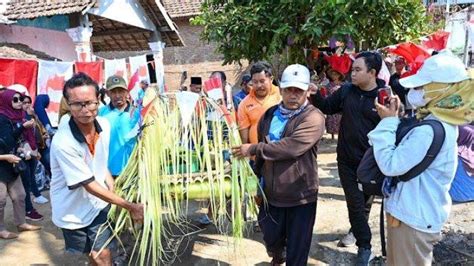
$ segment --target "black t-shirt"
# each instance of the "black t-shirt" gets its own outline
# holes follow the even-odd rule
[[[15,152],[18,146],[18,141],[23,128],[22,126],[18,126],[6,117],[0,114],[0,154],[10,154]],[[15,180],[19,176],[14,173],[12,164],[5,160],[0,160],[0,181],[2,182],[9,183]]]

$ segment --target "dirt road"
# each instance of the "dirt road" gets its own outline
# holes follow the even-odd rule
[[[336,244],[341,236],[348,231],[349,225],[343,192],[338,180],[334,142],[325,142],[321,147],[318,159],[320,180],[321,184],[317,209],[317,215],[309,261],[309,265],[351,265],[355,256],[356,248],[338,248]],[[215,228],[210,226],[199,233],[192,236],[181,246],[182,253],[179,259],[173,264],[178,265],[268,265],[270,260],[267,255],[263,244],[261,233],[253,233],[241,241],[239,251],[235,252],[229,237],[216,234]],[[0,265],[83,265],[88,261],[83,257],[72,257],[63,253],[64,244],[61,231],[52,224],[50,206],[46,204],[36,206],[40,213],[46,216],[43,221],[36,223],[43,226],[43,230],[36,232],[29,232],[21,233],[18,240],[0,240]],[[444,230],[445,239],[435,249],[435,256],[440,264],[451,263],[456,263],[460,265],[474,265],[474,257],[468,257],[474,255],[474,202],[462,204],[457,204],[453,206],[449,221]],[[379,219],[380,201],[376,201],[373,206],[369,222],[373,232],[373,251],[380,256]],[[11,204],[8,202],[6,215],[7,229],[14,230],[12,218]],[[48,192],[42,193],[49,197]]]

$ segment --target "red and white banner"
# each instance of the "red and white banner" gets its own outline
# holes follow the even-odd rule
[[[109,77],[113,75],[117,75],[122,77],[126,80],[128,80],[128,75],[126,61],[125,59],[116,59],[112,60],[105,60],[104,62],[105,76],[105,80]]]
[[[75,62],[75,73],[83,72],[84,73],[91,77],[94,81],[98,83],[100,87],[101,87],[104,81],[103,80],[103,61],[98,61],[96,62]]]
[[[428,36],[424,39],[422,41],[422,46],[427,49],[432,49],[436,51],[439,51],[445,49],[447,44],[450,33],[448,32],[442,31],[438,31]]]
[[[138,100],[139,96],[139,92],[141,88],[139,86],[139,82],[144,80],[149,83],[149,77],[147,64],[146,55],[141,55],[139,56],[129,57],[131,77],[128,84],[128,87],[130,91],[130,95],[134,101]]]
[[[61,62],[47,61],[39,60],[38,83],[38,94],[47,94],[50,99],[50,103],[48,107],[47,112],[49,118],[52,126],[55,127],[58,125],[58,118],[60,102],[61,101],[63,88],[65,81],[72,77],[73,73],[73,62]]]
[[[20,84],[26,87],[33,102],[36,95],[37,85],[36,87],[37,80],[38,62],[35,60],[22,60],[14,59],[0,58],[0,85],[6,87],[15,84]]]

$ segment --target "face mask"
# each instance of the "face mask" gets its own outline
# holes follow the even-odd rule
[[[425,106],[427,103],[424,97],[425,91],[422,89],[414,90],[416,89],[410,89],[407,95],[407,99],[408,101],[415,109],[421,107]]]

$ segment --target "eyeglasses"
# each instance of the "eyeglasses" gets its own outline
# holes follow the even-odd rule
[[[86,102],[78,102],[68,103],[69,106],[71,111],[80,111],[84,106],[87,110],[92,111],[93,111],[97,109],[99,103],[96,101],[88,101]]]
[[[24,101],[21,103],[26,104],[31,104],[31,102],[29,101]]]
[[[20,96],[21,97],[13,97],[12,102],[15,103],[22,102],[24,98]]]

